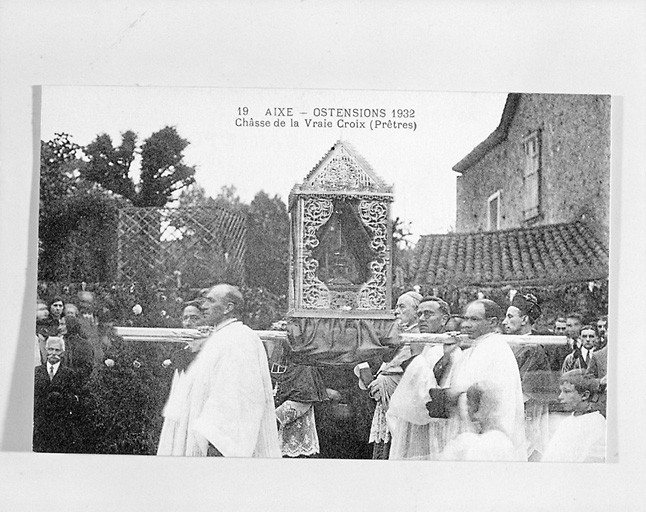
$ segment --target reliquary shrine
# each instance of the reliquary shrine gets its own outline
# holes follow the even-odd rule
[[[366,160],[346,141],[338,141],[309,173],[302,184],[296,185],[290,193],[289,204],[291,227],[290,257],[289,316],[292,332],[298,339],[294,340],[294,349],[315,359],[319,362],[346,363],[383,349],[379,340],[394,320],[391,301],[392,275],[390,206],[393,200],[392,186],[386,184],[373,170]]]

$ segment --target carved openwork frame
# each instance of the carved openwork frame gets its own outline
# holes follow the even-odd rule
[[[290,196],[291,231],[290,258],[290,281],[289,296],[290,312],[306,316],[343,316],[350,317],[375,315],[379,317],[391,314],[392,261],[391,250],[392,238],[390,216],[390,204],[393,200],[392,187],[386,184],[372,169],[366,160],[347,142],[339,140],[310,172],[303,183],[294,187]],[[352,282],[352,286],[329,286],[320,278],[319,267],[315,254],[321,242],[318,237],[321,229],[331,218],[340,201],[351,203],[354,225],[362,224],[370,237],[370,251],[362,263],[362,274],[369,276],[361,283]]]
[[[293,311],[310,312],[364,313],[373,312],[385,312],[391,310],[391,252],[390,197],[384,196],[341,194],[308,194],[299,196],[293,209],[292,231],[291,266],[290,307]],[[334,202],[343,199],[357,202],[359,217],[371,234],[370,246],[375,256],[370,263],[370,278],[363,283],[358,291],[345,291],[331,290],[318,276],[319,263],[312,254],[320,242],[317,236],[317,231],[329,221],[334,210]]]

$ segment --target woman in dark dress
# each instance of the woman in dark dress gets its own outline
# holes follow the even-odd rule
[[[92,347],[82,332],[81,326],[78,319],[74,317],[70,317],[66,319],[66,333],[64,337],[66,349],[65,354],[65,365],[76,371],[82,383],[86,383],[94,367],[94,352]]]

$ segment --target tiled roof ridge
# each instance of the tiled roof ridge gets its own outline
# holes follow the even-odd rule
[[[596,233],[586,221],[580,220],[576,220],[576,221],[530,226],[511,228],[492,231],[451,232],[449,233],[433,233],[425,235],[421,235],[419,239],[434,237],[441,237],[454,236],[452,237],[465,236],[489,235],[506,234],[516,232],[523,232],[541,231],[550,228],[554,228],[578,225],[581,225],[586,227],[598,238]]]
[[[579,219],[575,221],[494,231],[424,235],[418,242],[411,264],[412,275],[418,284],[434,285],[451,283],[455,285],[479,285],[521,283],[545,283],[574,282],[604,278],[608,276],[608,249],[603,239],[588,221]]]

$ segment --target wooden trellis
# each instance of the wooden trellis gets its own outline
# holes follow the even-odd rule
[[[219,281],[226,281],[241,285],[244,280],[244,267],[246,227],[244,216],[221,208],[204,207],[160,208],[145,208],[127,207],[119,210],[117,267],[119,281],[145,281],[160,284],[170,281],[180,281],[183,285],[195,288],[203,287]]]

